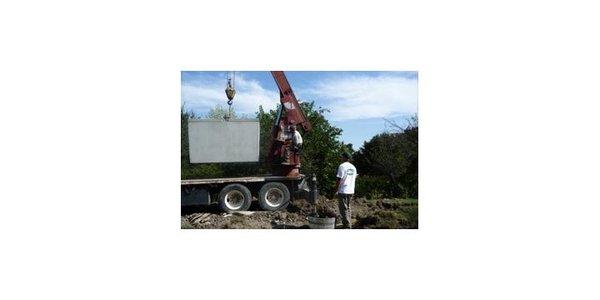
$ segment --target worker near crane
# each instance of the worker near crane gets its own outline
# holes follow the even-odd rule
[[[337,173],[336,193],[338,196],[338,206],[344,228],[351,228],[351,203],[350,203],[354,193],[355,181],[358,174],[354,165],[350,161],[350,154],[343,152],[342,157],[343,163],[338,166]]]
[[[297,129],[298,128],[294,125],[291,125],[290,127],[290,131],[292,135],[292,139],[293,151],[296,152],[300,152],[300,151],[302,148],[303,140],[301,135]]]
[[[289,146],[285,148],[285,153],[283,165],[287,164],[291,157],[297,157],[302,149],[303,141],[301,134],[298,131],[295,125],[291,125],[286,128],[284,135],[285,139],[289,145]]]

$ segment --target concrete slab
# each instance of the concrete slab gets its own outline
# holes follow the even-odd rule
[[[191,163],[218,163],[241,162],[259,162],[260,128],[258,120],[254,119],[233,120],[229,121],[219,120],[198,120],[190,119],[188,122],[188,135],[190,150],[189,158]]]

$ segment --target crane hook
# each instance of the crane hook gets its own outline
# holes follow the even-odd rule
[[[225,90],[228,100],[228,104],[231,105],[231,103],[234,97],[236,92],[235,87],[235,76],[233,72],[229,73],[231,74],[228,74],[227,86]]]
[[[235,95],[236,92],[235,87],[235,72],[229,72],[227,78],[227,86],[225,90],[226,95],[228,99],[227,103],[229,107],[228,112],[228,114],[224,117],[226,120],[230,120],[231,118],[233,99]]]

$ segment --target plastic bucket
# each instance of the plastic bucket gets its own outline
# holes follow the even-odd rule
[[[309,227],[312,229],[334,229],[335,227],[335,218],[321,218],[309,216],[307,218],[309,222]]]

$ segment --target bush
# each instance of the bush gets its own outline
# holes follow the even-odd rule
[[[355,187],[355,195],[358,197],[365,197],[368,199],[378,199],[391,196],[390,189],[390,181],[386,178],[382,176],[359,175],[356,180]],[[359,172],[360,175],[360,169]]]

